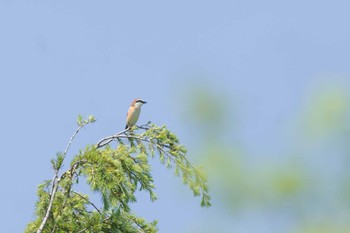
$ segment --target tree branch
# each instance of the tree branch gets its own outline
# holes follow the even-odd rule
[[[37,231],[37,233],[41,233],[43,230],[45,226],[47,221],[52,208],[53,202],[56,192],[58,188],[57,175],[55,175],[55,176],[52,182],[53,182],[52,187],[50,194],[50,201],[44,218],[43,219],[41,224]]]
[[[96,148],[100,148],[107,145],[108,144],[112,141],[117,138],[121,135],[126,133],[127,132],[132,130],[132,128],[128,128],[114,135],[109,136],[101,139],[96,145]],[[147,130],[150,123],[149,121],[148,123],[140,126],[135,126],[138,128]]]
[[[118,138],[118,136],[130,130],[130,128],[128,128],[114,135],[106,137],[102,139],[96,144],[96,148],[100,148],[110,143],[113,139]]]
[[[89,123],[85,123],[85,124],[80,125],[71,137],[69,141],[63,154],[64,155],[63,159],[64,159],[71,145],[73,140],[74,140],[75,137],[83,127],[87,124]]]
[[[135,139],[140,140],[145,142],[150,143],[154,145],[161,151],[166,155],[172,159],[174,161],[178,162],[175,157],[170,154],[169,153],[168,151],[164,150],[163,146],[164,147],[170,149],[171,149],[171,146],[168,145],[155,142],[152,140],[148,138],[136,136],[131,134],[127,134],[121,135],[127,131],[128,130],[125,130],[120,133],[107,137],[101,140],[100,141],[99,143],[97,143],[96,148],[100,148],[108,144],[112,141],[119,138]],[[182,156],[183,159],[193,168],[194,168],[192,165],[185,156]],[[108,140],[107,142],[102,144],[100,142],[106,141],[107,139]]]
[[[39,228],[38,227],[37,233],[41,233],[43,230],[46,224],[48,219],[51,212],[52,207],[56,192],[58,188],[58,184],[60,179],[58,177],[59,167],[56,171],[55,169],[55,176],[52,181],[52,187],[50,193],[50,201],[44,217]],[[89,123],[93,122],[91,121],[85,121],[85,122],[81,124],[73,134],[70,139],[67,145],[63,155],[63,161],[68,152],[71,144],[75,137],[83,127]]]

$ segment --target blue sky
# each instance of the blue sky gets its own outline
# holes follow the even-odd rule
[[[2,149],[0,174],[2,178],[0,232],[21,232],[33,216],[37,184],[53,176],[49,161],[59,151],[63,151],[68,140],[75,129],[76,115],[94,114],[99,121],[82,131],[72,149],[72,154],[86,143],[92,143],[123,128],[126,111],[133,97],[141,97],[148,101],[142,112],[141,121],[167,125],[180,136],[191,151],[191,137],[178,113],[183,111],[181,103],[176,103],[176,99],[182,92],[198,85],[209,86],[214,93],[227,93],[228,99],[223,100],[230,107],[237,107],[240,138],[244,144],[255,144],[251,151],[268,150],[272,142],[280,140],[281,125],[303,106],[303,102],[314,85],[321,83],[337,82],[349,88],[350,34],[348,28],[350,3],[343,1],[180,1],[173,2],[155,1],[126,2],[106,1],[102,2],[84,1],[18,1],[0,0],[0,7],[0,101],[2,108],[0,116]],[[196,228],[196,222],[190,219],[218,216],[219,209],[210,210],[200,209],[198,201],[169,171],[155,164],[154,171],[160,201],[153,203],[142,203],[134,210],[150,220],[159,219],[160,232],[186,232]],[[252,232],[237,224],[237,232]],[[268,130],[270,137],[264,137]]]

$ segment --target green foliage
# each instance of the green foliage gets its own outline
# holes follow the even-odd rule
[[[42,232],[157,232],[157,222],[155,221],[149,223],[133,214],[129,204],[137,201],[135,195],[136,191],[144,191],[148,193],[152,202],[156,200],[155,188],[148,159],[157,155],[161,163],[170,168],[174,168],[176,175],[182,177],[184,184],[188,185],[195,196],[202,196],[201,206],[210,206],[210,198],[206,184],[206,179],[202,171],[190,164],[186,157],[186,148],[179,144],[177,137],[164,126],[159,127],[149,123],[141,128],[142,132],[137,134],[138,130],[126,131],[103,139],[94,146],[87,146],[78,153],[73,159],[68,170],[59,175],[58,174],[62,166],[65,154],[58,153],[56,159],[51,162],[56,175],[54,179],[46,181],[38,187],[38,195],[39,199],[36,205],[36,219],[27,226],[26,232],[36,232],[45,218],[45,214],[49,210],[48,217]],[[90,201],[89,196],[77,191],[75,185],[83,175],[91,189],[101,197],[101,203],[96,205]],[[79,128],[75,134],[86,124],[94,122],[95,118],[91,116],[85,121],[80,115],[77,121]],[[114,148],[111,143],[118,143]],[[50,210],[50,200],[53,204]]]
[[[51,158],[51,163],[54,170],[56,171],[60,170],[61,167],[63,163],[64,157],[65,156],[61,153],[57,153],[56,156],[56,160],[52,159]]]
[[[348,119],[349,111],[348,113],[349,105],[347,95],[347,90],[343,90],[339,87],[340,88],[332,88],[326,91],[321,92],[316,94],[306,106],[305,114],[304,127],[306,136],[316,139],[320,139],[325,136],[332,136],[332,132],[333,133],[341,132],[345,130],[344,123]]]
[[[87,119],[86,118],[85,121],[81,115],[78,115],[77,120],[78,127],[79,126],[83,126],[89,123],[93,123],[97,120],[96,119],[94,116],[90,115],[89,115]]]
[[[176,175],[182,177],[183,183],[189,186],[195,196],[202,195],[201,206],[206,207],[210,206],[210,197],[208,193],[208,188],[206,184],[206,178],[201,169],[195,167],[187,160],[186,155],[187,151],[185,147],[180,144],[175,134],[168,130],[164,125],[160,127],[154,125],[150,125],[152,126],[138,137],[139,140],[148,142],[148,147],[151,155],[154,155],[156,150],[159,157],[160,162],[165,165],[169,168],[174,167]]]

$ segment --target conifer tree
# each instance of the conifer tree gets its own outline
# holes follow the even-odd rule
[[[73,158],[68,169],[63,171],[63,165],[71,144],[76,136],[84,126],[95,122],[95,117],[91,116],[84,120],[80,115],[77,121],[78,127],[70,139],[64,152],[57,154],[56,158],[51,160],[54,176],[52,180],[48,180],[39,185],[37,193],[38,197],[35,213],[36,219],[27,225],[26,232],[54,232],[58,233],[65,232],[146,232],[157,232],[157,221],[147,222],[141,217],[135,216],[130,207],[130,203],[136,202],[135,191],[142,190],[147,191],[152,201],[157,199],[149,162],[149,158],[156,158],[167,167],[174,169],[176,175],[182,177],[183,183],[189,186],[195,196],[201,196],[201,206],[206,207],[210,206],[210,199],[205,177],[201,171],[190,163],[186,157],[186,148],[180,144],[175,134],[168,130],[166,126],[158,126],[151,123],[142,126],[124,130],[116,134],[102,139],[94,145],[88,145],[77,154]],[[88,195],[79,191],[77,185],[82,176],[93,191],[101,196],[101,203],[93,203]]]

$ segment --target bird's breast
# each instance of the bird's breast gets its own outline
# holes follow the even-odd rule
[[[134,108],[131,112],[130,110],[130,115],[128,120],[128,124],[129,126],[134,125],[135,125],[139,117],[140,113],[140,108]]]

